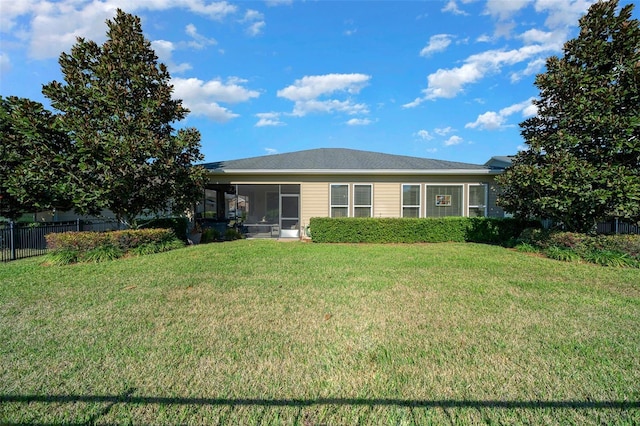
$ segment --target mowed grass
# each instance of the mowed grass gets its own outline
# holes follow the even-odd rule
[[[298,424],[302,425],[401,424],[640,424],[640,271],[560,262],[498,247],[470,244],[396,245],[328,245],[255,240],[188,247],[166,253],[103,263],[59,267],[41,266],[38,258],[0,265],[0,424]]]

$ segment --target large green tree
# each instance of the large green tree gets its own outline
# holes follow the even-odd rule
[[[181,101],[172,98],[173,87],[166,66],[159,62],[148,40],[143,36],[140,19],[118,9],[115,18],[108,21],[107,40],[101,46],[92,41],[78,38],[70,53],[62,53],[59,60],[65,83],[54,81],[43,87],[43,93],[60,113],[61,124],[73,141],[77,176],[82,183],[74,188],[74,205],[77,212],[95,214],[104,209],[109,209],[123,222],[134,225],[137,216],[147,212],[182,211],[201,196],[205,170],[192,164],[203,159],[200,149],[200,133],[194,128],[175,130],[172,124],[185,118],[188,113]]]
[[[564,44],[564,57],[550,57],[546,63],[546,72],[536,77],[535,84],[540,90],[539,100],[533,101],[539,110],[537,115],[521,123],[521,133],[528,146],[527,150],[519,152],[510,168],[497,179],[504,189],[498,201],[507,211],[523,217],[537,217],[553,219],[569,230],[583,232],[591,231],[599,221],[614,217],[635,221],[640,221],[640,28],[638,20],[632,18],[632,3],[620,9],[617,0],[594,3],[586,15],[580,18],[580,35]]]
[[[73,148],[67,133],[57,128],[57,118],[39,103],[27,99],[11,96],[6,98],[0,97],[0,215],[12,219],[16,219],[26,212],[54,209],[70,209],[72,205],[72,191],[74,176]]]

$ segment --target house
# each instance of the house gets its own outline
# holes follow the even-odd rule
[[[485,163],[485,166],[489,167],[493,169],[498,169],[503,170],[512,165],[512,162],[515,156],[495,156]]]
[[[415,217],[482,216],[501,217],[505,214],[496,204],[494,177],[503,171],[503,167],[437,160],[348,149],[324,148],[203,164],[209,174],[203,202],[196,208],[196,216],[204,220],[223,222],[240,219],[249,236],[288,237],[301,237],[312,217]]]

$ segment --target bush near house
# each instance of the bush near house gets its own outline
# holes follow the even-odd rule
[[[472,242],[507,245],[518,237],[525,228],[541,225],[536,221],[525,221],[508,218],[482,218],[446,217],[444,218],[311,218],[310,227],[313,241],[323,243],[425,243],[448,242]]]
[[[166,218],[157,218],[147,221],[139,220],[139,229],[171,229],[177,237],[186,243],[189,224],[189,219],[185,217],[170,217]]]
[[[569,261],[584,261],[605,266],[640,267],[640,235],[592,235],[570,232],[555,232],[527,229],[521,235],[519,240],[522,244],[535,247],[548,257],[558,260]]]
[[[76,232],[52,233],[45,236],[49,250],[45,262],[55,264],[66,264],[80,262],[96,262],[116,259],[129,254],[134,255],[142,255],[166,251],[184,246],[183,242],[179,240],[171,229],[144,229],[140,230],[128,230],[108,232]]]

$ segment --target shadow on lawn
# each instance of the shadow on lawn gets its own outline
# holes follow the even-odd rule
[[[571,400],[549,401],[515,401],[493,400],[454,400],[450,399],[436,400],[413,400],[382,398],[365,399],[355,398],[282,399],[222,398],[189,398],[132,396],[136,389],[129,389],[120,395],[0,395],[0,403],[107,403],[107,406],[89,420],[78,424],[91,424],[108,413],[114,404],[198,405],[227,406],[231,407],[244,406],[273,407],[304,407],[316,405],[357,406],[391,406],[413,408],[463,408],[532,409],[546,408],[559,409],[610,409],[623,410],[640,408],[640,401],[581,401]],[[2,423],[10,426],[21,425],[27,423]]]

